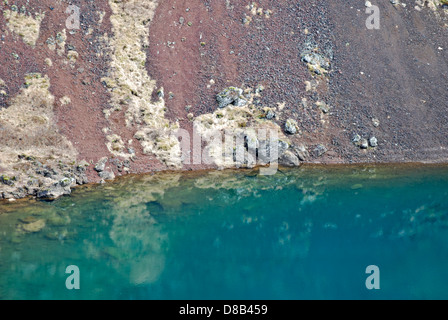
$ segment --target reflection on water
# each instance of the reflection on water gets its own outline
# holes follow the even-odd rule
[[[445,272],[448,266],[448,169],[443,167],[369,167],[305,168],[293,170],[282,170],[274,176],[258,176],[255,171],[233,171],[187,174],[173,173],[124,178],[112,184],[78,189],[72,195],[50,203],[30,200],[0,204],[0,299],[216,299],[383,298],[448,298]],[[365,289],[365,268],[373,263],[381,268],[381,290],[375,292]],[[81,290],[68,291],[65,286],[65,267],[77,264],[81,273]]]

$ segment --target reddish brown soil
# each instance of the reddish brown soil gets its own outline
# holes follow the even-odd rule
[[[79,158],[94,162],[107,153],[106,141],[101,129],[108,125],[102,112],[108,102],[109,96],[101,84],[100,79],[107,69],[107,59],[97,57],[96,53],[101,51],[96,37],[109,27],[106,18],[102,27],[98,27],[91,36],[84,35],[90,25],[97,25],[98,16],[94,12],[110,8],[103,2],[90,2],[82,3],[82,14],[81,29],[72,35],[67,30],[67,38],[66,45],[72,46],[80,55],[74,67],[64,63],[66,54],[62,57],[58,56],[56,52],[49,49],[46,43],[47,39],[64,29],[66,20],[69,15],[65,13],[68,4],[64,3],[58,4],[53,1],[41,1],[30,6],[24,1],[16,1],[15,4],[20,8],[23,4],[32,12],[45,11],[45,18],[42,23],[40,35],[35,49],[31,49],[12,33],[5,37],[5,43],[2,47],[2,65],[8,65],[8,70],[0,70],[0,78],[4,79],[10,89],[9,96],[14,96],[22,86],[25,74],[32,72],[38,72],[49,76],[51,85],[50,90],[55,97],[55,114],[60,131],[64,135],[71,141],[79,153]],[[70,97],[71,103],[63,106],[58,100],[64,96]],[[50,58],[54,64],[50,67],[45,65],[45,58]],[[1,30],[4,35],[6,28],[5,21],[1,19]],[[16,62],[12,55],[14,51],[21,58]],[[91,181],[97,176],[90,174]],[[3,105],[7,105],[5,100]]]
[[[156,18],[152,23],[148,65],[150,72],[166,90],[174,93],[174,98],[167,101],[170,119],[186,118],[185,106],[191,104],[194,115],[213,111],[216,107],[215,95],[228,85],[257,87],[260,83],[267,87],[258,104],[265,106],[275,106],[277,102],[285,102],[285,116],[298,120],[303,134],[292,139],[299,143],[305,143],[312,153],[315,146],[322,143],[329,150],[323,157],[311,157],[310,162],[337,163],[366,162],[443,162],[448,160],[448,92],[445,85],[448,73],[447,57],[446,16],[440,11],[445,20],[439,22],[428,7],[419,12],[409,4],[406,9],[393,7],[389,2],[380,4],[381,30],[368,30],[365,25],[366,17],[364,4],[357,1],[277,1],[261,0],[257,2],[260,7],[272,9],[273,13],[269,20],[256,16],[248,27],[241,22],[247,13],[245,1],[230,1],[232,7],[228,8],[225,1],[196,1],[163,1],[159,7]],[[307,38],[312,39],[321,49],[333,51],[332,71],[316,93],[305,92],[304,81],[313,79],[300,59],[300,53]],[[351,143],[351,138],[356,133],[366,138],[376,136],[379,141],[379,148],[363,150]],[[317,101],[324,101],[332,106],[331,112],[325,116],[326,124],[321,123],[321,111],[313,104]],[[372,118],[380,119],[380,126],[376,129],[372,123]],[[301,106],[301,98],[307,98],[308,108]],[[217,83],[208,90],[209,79],[214,79]],[[189,129],[191,124],[183,119],[182,126]],[[175,42],[171,49],[167,45],[167,41]],[[181,16],[185,19],[184,26],[179,23]],[[305,35],[304,29],[308,29],[309,35]],[[190,28],[188,21],[194,22]]]
[[[154,20],[150,24],[150,42],[147,65],[148,72],[165,91],[168,118],[180,121],[181,127],[192,131],[192,124],[186,119],[189,111],[196,116],[216,109],[216,93],[228,86],[255,87],[261,84],[266,88],[257,104],[261,106],[274,106],[279,102],[285,102],[285,116],[297,119],[303,133],[291,139],[308,146],[311,152],[317,144],[324,144],[329,151],[322,157],[312,156],[309,162],[332,163],[371,162],[406,162],[411,161],[444,162],[448,161],[448,92],[446,88],[448,73],[448,42],[446,22],[438,22],[430,10],[415,11],[413,1],[408,1],[407,10],[396,9],[387,1],[381,4],[381,30],[366,30],[364,2],[352,0],[319,1],[259,0],[258,5],[273,12],[269,20],[257,15],[247,27],[241,21],[249,13],[245,7],[250,1],[234,0],[162,0],[158,6]],[[21,88],[25,73],[40,72],[51,77],[51,91],[56,97],[56,116],[61,133],[67,136],[79,152],[79,158],[94,163],[103,156],[110,156],[105,145],[106,139],[101,129],[108,126],[125,140],[132,139],[134,130],[125,127],[123,113],[118,113],[106,122],[102,110],[108,108],[109,94],[100,80],[108,71],[108,54],[98,37],[106,32],[111,35],[110,9],[106,1],[73,1],[82,11],[82,29],[73,35],[68,33],[67,45],[74,46],[81,56],[73,68],[48,48],[44,41],[65,27],[67,3],[58,4],[49,0],[43,0],[32,4],[32,12],[46,11],[36,49],[31,49],[10,32],[7,36],[5,21],[0,18],[1,48],[0,76],[7,84],[8,97],[14,96]],[[306,92],[304,82],[313,78],[299,58],[306,38],[311,38],[319,47],[333,52],[332,71],[316,93]],[[134,173],[161,170],[165,168],[152,156],[143,155],[139,143],[134,143],[138,159],[130,165]],[[350,142],[354,133],[367,137],[374,135],[379,139],[378,149],[361,150]],[[312,103],[324,100],[333,107],[326,117],[327,124],[321,123],[321,112]],[[98,25],[96,11],[106,11],[102,26]],[[63,106],[58,100],[67,94],[73,103]],[[7,107],[10,98],[0,98],[0,107]],[[47,67],[43,61],[48,57],[53,60],[53,67]],[[377,117],[381,124],[376,129],[370,120]],[[302,97],[308,100],[308,109],[301,106]],[[95,30],[90,36],[85,34],[91,25]],[[205,166],[188,166],[184,169],[201,169]],[[26,0],[17,0],[16,5],[26,4]],[[92,182],[99,178],[91,171]],[[20,56],[17,62],[13,56],[13,51]],[[208,88],[211,78],[216,82]]]

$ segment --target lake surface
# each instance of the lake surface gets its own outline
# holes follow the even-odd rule
[[[170,173],[124,178],[110,184],[76,189],[71,196],[48,202],[29,200],[0,204],[0,299],[448,299],[448,167],[385,166],[358,166],[354,167],[304,167],[293,170],[285,169],[273,176],[259,176],[256,171],[232,171],[184,174]],[[366,289],[366,267],[374,264],[380,269],[380,290]],[[66,267],[76,265],[80,272],[80,290],[66,289]]]

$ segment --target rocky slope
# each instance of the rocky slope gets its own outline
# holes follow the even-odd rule
[[[232,167],[253,167],[257,158],[266,163],[273,148],[269,138],[259,134],[260,130],[276,132],[280,165],[298,166],[302,163],[446,162],[448,158],[448,92],[446,88],[448,72],[448,5],[445,0],[364,1],[346,0],[319,1],[261,0],[254,2],[235,0],[111,0],[41,1],[1,1],[0,35],[0,198],[11,199],[32,195],[49,199],[70,193],[71,187],[89,182],[96,183],[121,175],[166,170],[191,170]],[[217,132],[232,135],[241,144],[231,147],[215,139]],[[378,9],[378,29],[367,28],[372,6]]]

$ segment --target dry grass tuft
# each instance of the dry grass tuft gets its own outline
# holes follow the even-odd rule
[[[24,153],[32,155],[39,158],[64,158],[73,160],[76,156],[76,152],[70,142],[58,132],[58,129],[54,121],[53,108],[54,98],[49,91],[50,84],[47,76],[43,77],[39,74],[28,74],[25,79],[25,86],[16,97],[12,100],[11,105],[7,108],[0,110],[0,163],[6,164],[10,161],[16,161],[18,154]]]
[[[25,43],[29,45],[34,47],[39,37],[41,23],[44,17],[44,14],[35,14],[34,18],[30,15],[27,15],[23,13],[19,13],[15,11],[8,10],[4,10],[3,15],[7,23],[8,28],[13,32],[21,37]]]

